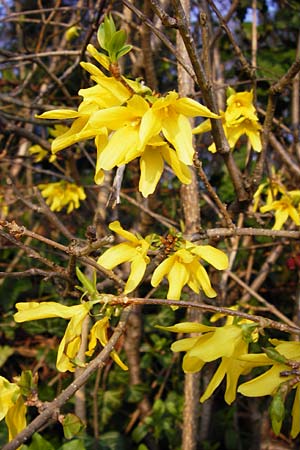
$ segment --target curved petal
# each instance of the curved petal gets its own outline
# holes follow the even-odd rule
[[[180,262],[176,260],[167,276],[169,284],[169,289],[167,295],[167,299],[179,300],[180,298],[182,289],[187,282],[189,277],[189,273],[185,265],[180,263]]]
[[[113,134],[105,148],[101,152],[98,159],[100,167],[105,170],[111,170],[115,166],[119,166],[125,164],[129,162],[128,158],[128,154],[136,150],[137,154],[140,147],[139,137],[137,128],[132,126],[124,126],[119,129]],[[136,155],[133,153],[132,158],[134,159]]]
[[[268,395],[272,395],[278,387],[283,381],[288,381],[292,377],[281,377],[280,374],[283,370],[286,370],[287,366],[280,364],[274,364],[274,366],[270,369],[261,375],[248,382],[241,384],[238,388],[238,392],[246,396],[253,397],[258,397]]]
[[[221,250],[209,245],[199,245],[194,247],[191,251],[192,251],[192,253],[197,255],[217,269],[220,270],[224,270],[228,268],[228,264],[229,264],[227,255],[222,251]]]
[[[192,373],[199,372],[202,368],[204,366],[205,362],[200,360],[200,359],[193,357],[192,357],[188,354],[186,354],[183,359],[182,366],[182,368],[185,373]]]
[[[192,131],[190,123],[188,119],[183,115],[170,112],[164,119],[162,131],[167,140],[173,145],[176,150],[178,154],[179,160],[188,165],[193,165],[193,160],[194,150],[192,142]]]
[[[237,338],[242,339],[242,329],[236,326],[232,325],[217,328],[210,338],[204,343],[200,342],[193,347],[190,352],[190,356],[196,356],[204,361],[209,362],[217,359],[224,356],[228,357],[232,356],[235,349]]]
[[[211,131],[212,127],[211,125],[211,121],[208,119],[201,123],[196,127],[192,130],[193,135],[194,134],[198,134],[206,132]]]
[[[82,140],[94,137],[97,133],[96,130],[89,129],[85,131],[85,128],[88,122],[89,116],[85,115],[74,121],[72,125],[68,130],[68,131],[61,135],[55,138],[52,142],[51,147],[52,153],[55,153],[74,144]]]
[[[156,287],[160,284],[162,280],[170,271],[175,261],[176,257],[172,255],[168,257],[157,266],[152,275],[151,282],[151,286]]]
[[[156,328],[159,328],[168,331],[179,333],[198,333],[214,331],[217,328],[213,326],[208,326],[200,323],[194,322],[182,322],[168,327],[160,326],[156,326]]]
[[[167,145],[164,145],[161,149],[162,156],[172,169],[180,181],[185,184],[190,184],[190,183],[192,179],[192,175],[191,171],[189,167],[179,160],[177,153],[173,150]]]
[[[131,265],[130,274],[126,283],[124,290],[124,294],[128,294],[128,293],[133,291],[139,285],[143,278],[146,268],[147,264],[145,260],[145,258],[140,255],[138,255],[132,260]]]
[[[197,269],[195,275],[196,278],[199,284],[207,297],[212,298],[217,296],[217,295],[216,291],[212,288],[210,280],[208,275],[204,267],[199,263],[197,265]]]
[[[288,218],[288,214],[287,210],[277,209],[275,212],[275,223],[273,227],[271,228],[274,230],[279,230],[281,229]]]
[[[80,117],[80,113],[77,112],[79,111],[64,109],[60,109],[58,110],[54,110],[45,112],[39,115],[36,115],[37,118],[46,119],[72,119]]]
[[[212,112],[205,106],[192,99],[185,97],[177,100],[174,106],[177,112],[189,117],[201,116],[204,117],[210,117],[216,119],[220,118],[220,116]]]
[[[164,164],[163,159],[158,149],[148,146],[142,155],[140,159],[140,168],[141,172],[139,184],[139,190],[145,198],[146,197],[154,192],[162,174],[164,168]]]
[[[109,229],[113,231],[124,238],[125,239],[137,245],[139,244],[139,239],[132,233],[124,229],[121,225],[119,221],[114,221],[109,224]]]
[[[96,129],[100,128],[105,127],[112,130],[116,130],[120,128],[125,124],[130,122],[136,118],[128,108],[124,106],[113,106],[113,107],[100,110],[96,112],[91,116],[90,121],[90,126]]]
[[[162,123],[161,118],[159,112],[158,113],[154,111],[152,106],[144,115],[143,115],[140,126],[139,135],[141,143],[141,146],[145,146],[153,136],[158,135],[161,130],[162,126]]]
[[[15,305],[18,311],[14,316],[14,320],[17,322],[21,322],[33,320],[37,320],[47,318],[60,317],[65,319],[69,319],[73,316],[79,313],[84,309],[86,309],[87,304],[83,304],[71,306],[67,306],[54,302],[30,302],[22,303],[22,302]]]
[[[221,383],[227,372],[230,362],[231,361],[227,358],[223,358],[218,368],[214,374],[207,387],[204,393],[200,398],[200,402],[202,403],[212,396],[215,390]]]
[[[13,406],[14,402],[13,400],[17,396],[20,391],[20,388],[15,383],[11,383],[5,378],[1,376],[0,377],[0,389],[1,393],[0,412],[0,421],[5,417],[9,409]]]
[[[97,263],[103,267],[110,270],[119,265],[127,261],[130,261],[136,256],[137,252],[135,247],[125,242],[114,246],[107,250],[98,258]]]
[[[15,438],[27,425],[26,420],[26,414],[27,408],[21,395],[19,395],[14,405],[9,409],[5,418],[6,423],[8,428],[9,434],[8,438],[9,442]],[[17,449],[19,450],[24,446],[22,446]]]

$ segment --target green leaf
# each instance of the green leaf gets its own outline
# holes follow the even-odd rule
[[[287,359],[287,358],[279,353],[275,348],[271,347],[267,347],[262,349],[264,350],[264,351],[269,358],[277,362],[282,364],[286,364],[288,360]]]
[[[30,395],[32,391],[32,390],[36,388],[36,384],[31,371],[29,370],[25,370],[27,371],[22,371],[19,381],[17,383],[21,390],[21,394],[25,396],[26,397]]]
[[[116,57],[118,59],[126,54],[130,52],[133,47],[132,45],[125,45],[117,52]]]
[[[36,434],[33,434],[31,443],[28,447],[28,450],[55,450],[51,443],[42,437],[39,433],[34,433]]]
[[[109,44],[109,48],[108,49],[109,53],[113,53],[115,54],[122,49],[126,41],[126,34],[125,30],[119,30],[113,35]]]
[[[76,274],[79,280],[83,286],[90,296],[94,296],[95,293],[97,293],[96,285],[96,281],[94,275],[92,281],[84,275],[82,271],[78,268],[80,267],[76,267]]]
[[[109,45],[114,34],[115,34],[116,30],[115,25],[113,19],[111,15],[107,16],[106,16],[103,22],[100,26],[97,33],[97,37],[100,47],[104,49],[105,50],[109,51]]]
[[[273,397],[269,410],[272,426],[273,430],[276,435],[279,435],[281,429],[282,423],[284,419],[285,413],[284,399],[282,395],[282,393],[279,389]]]
[[[76,439],[62,445],[58,450],[86,450],[86,448],[82,441],[80,440]]]
[[[83,423],[79,417],[74,414],[70,413],[64,417],[64,418],[62,422],[64,433],[64,435],[66,439],[70,439],[79,434],[85,427],[84,423]]]

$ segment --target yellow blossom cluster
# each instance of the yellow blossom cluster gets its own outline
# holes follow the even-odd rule
[[[237,322],[227,318],[227,323],[221,327],[209,326],[194,322],[182,322],[169,327],[157,326],[157,328],[177,333],[192,333],[192,336],[175,341],[171,346],[173,352],[185,352],[182,364],[183,369],[185,373],[192,373],[199,372],[203,367],[207,363],[221,359],[220,363],[217,369],[200,399],[201,403],[209,398],[226,377],[225,401],[230,404],[235,400],[237,392],[250,397],[257,397],[269,395],[274,397],[281,392],[287,393],[292,390],[296,389],[292,411],[292,418],[291,437],[295,438],[300,432],[300,383],[299,378],[300,370],[300,343],[281,341],[274,339],[269,340],[275,347],[268,348],[267,353],[257,354],[248,353],[249,343],[257,341],[257,324],[244,319]],[[267,370],[257,377],[238,386],[240,376],[249,374],[254,367],[272,366]],[[278,429],[279,433],[284,416],[283,412]]]
[[[40,303],[36,302],[21,302],[16,304],[17,312],[14,316],[15,322],[23,322],[48,318],[59,317],[70,321],[64,335],[59,345],[56,364],[58,370],[62,372],[70,371],[74,373],[76,366],[83,364],[76,358],[81,344],[83,323],[85,319],[89,314],[91,309],[98,301],[88,301],[77,305],[69,306],[64,305],[54,302],[44,302]],[[90,331],[89,340],[89,347],[87,353],[88,357],[93,354],[98,340],[103,347],[108,343],[108,338],[109,318],[105,316],[94,324]],[[115,350],[110,353],[112,358],[123,370],[127,370],[127,366],[121,361]]]
[[[254,195],[254,203],[253,207],[254,213],[258,209],[260,202],[264,203],[260,208],[260,212],[264,213],[271,211],[275,211],[275,222],[272,229],[276,230],[280,230],[288,219],[291,218],[296,225],[300,226],[300,190],[288,190],[283,183],[281,173],[276,174],[273,168],[272,170],[272,176],[267,182],[261,183]]]
[[[67,214],[71,213],[75,209],[80,208],[80,200],[84,200],[86,196],[83,188],[73,183],[68,182],[64,180],[60,180],[62,181],[52,183],[42,184],[38,186],[41,191],[42,196],[46,199],[46,203],[50,206],[51,211],[61,211],[65,207],[67,207]]]
[[[202,259],[210,264],[218,270],[225,270],[228,266],[228,259],[226,254],[222,251],[210,245],[196,245],[184,239],[179,239],[176,246],[166,258],[157,266],[152,275],[151,282],[152,286],[156,287],[160,284],[164,277],[168,277],[169,289],[167,295],[167,299],[179,300],[184,286],[188,285],[194,292],[199,293],[201,288],[207,297],[214,297],[218,294],[212,287],[206,270],[199,260]],[[106,269],[112,269],[120,264],[128,261],[131,265],[130,273],[124,290],[124,294],[131,292],[137,287],[142,280],[145,273],[146,267],[150,260],[147,254],[150,248],[153,235],[149,235],[144,239],[133,234],[123,229],[119,222],[115,221],[108,225],[110,229],[126,240],[126,241],[110,248],[101,255],[97,262]]]
[[[94,138],[97,151],[95,182],[100,185],[104,178],[104,170],[110,170],[128,163],[139,157],[141,174],[139,185],[139,189],[145,197],[153,193],[164,169],[164,163],[168,164],[182,183],[187,184],[191,182],[191,174],[188,166],[193,164],[194,150],[192,140],[192,130],[189,119],[193,117],[201,116],[217,119],[219,116],[211,112],[208,108],[189,98],[180,98],[177,92],[173,91],[159,97],[153,94],[150,89],[139,82],[130,80],[124,77],[118,78],[107,76],[94,64],[82,62],[81,66],[91,74],[91,79],[97,84],[89,88],[80,90],[78,94],[84,98],[76,111],[64,109],[46,112],[37,117],[48,119],[75,119],[70,128],[52,141],[52,152],[55,153],[80,141]],[[107,57],[99,52],[90,44],[87,49],[91,56],[95,58],[105,69],[109,69],[109,62]]]
[[[262,128],[258,120],[256,110],[253,104],[253,91],[247,91],[236,93],[231,89],[231,94],[227,99],[227,106],[225,112],[221,111],[221,119],[225,135],[232,150],[241,136],[245,134],[248,138],[254,151],[260,152],[262,148],[260,133]],[[211,130],[211,123],[207,119],[193,130],[193,134],[203,133]],[[213,142],[207,149],[213,153],[216,153],[216,147]]]

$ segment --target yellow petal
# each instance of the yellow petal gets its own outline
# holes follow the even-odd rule
[[[109,320],[107,316],[106,316],[100,320],[97,321],[90,330],[89,339],[88,351],[86,351],[86,355],[88,356],[92,356],[93,354],[98,340],[104,348],[107,343],[108,343],[107,331],[109,324]]]
[[[119,265],[125,262],[130,261],[136,256],[137,252],[134,246],[129,243],[124,242],[114,246],[107,250],[98,258],[97,263],[105,268],[110,270]]]
[[[192,176],[191,171],[189,167],[179,160],[177,153],[173,150],[167,145],[165,145],[161,148],[161,152],[163,157],[172,169],[181,182],[185,184],[189,184],[192,180]]]
[[[201,123],[196,127],[192,130],[193,135],[194,134],[198,134],[206,132],[211,131],[212,127],[211,126],[211,121],[208,119]]]
[[[88,44],[87,49],[88,53],[100,63],[104,68],[108,70],[109,69],[110,61],[108,57],[108,56],[97,51],[95,47],[91,44]]]
[[[205,362],[200,360],[199,358],[192,357],[188,354],[186,354],[183,359],[182,366],[183,371],[186,373],[192,373],[199,372],[202,368],[204,366]]]
[[[14,404],[14,402],[19,393],[20,389],[15,383],[11,383],[5,378],[1,376],[0,377],[0,421],[5,417],[8,411]]]
[[[24,403],[22,396],[20,395],[17,400],[15,404],[10,408],[6,416],[5,420],[8,428],[9,434],[9,441],[13,440],[22,430],[26,428],[26,414],[27,408]],[[21,449],[22,445],[17,449],[17,450]]]
[[[174,107],[176,111],[186,116],[191,117],[199,116],[206,117],[210,117],[216,119],[220,118],[220,116],[212,112],[205,106],[192,99],[185,97],[186,98],[182,98],[178,99],[174,105]]]
[[[214,267],[219,270],[224,270],[228,268],[228,264],[229,264],[227,255],[222,251],[212,246],[208,245],[200,245],[193,247],[192,251],[193,254],[195,254],[199,256],[210,264]]]
[[[141,143],[142,146],[146,145],[152,137],[158,135],[162,127],[161,117],[160,114],[154,111],[153,107],[152,107],[143,115],[140,126],[139,135]]]
[[[221,383],[227,372],[230,361],[227,359],[223,358],[221,363],[210,381],[203,395],[201,396],[200,401],[202,403],[212,396],[215,390]]]
[[[162,280],[170,271],[175,261],[176,257],[175,255],[172,255],[168,257],[157,266],[152,275],[151,282],[152,287],[156,287],[160,284]]]
[[[113,106],[113,107],[97,111],[91,116],[90,121],[90,126],[96,129],[99,128],[105,127],[112,130],[116,130],[122,127],[123,125],[132,121],[136,118],[134,114],[125,106]]]
[[[107,145],[100,154],[98,159],[99,165],[102,169],[109,170],[116,166],[120,166],[129,162],[129,156],[130,154],[132,159],[139,155],[139,150],[140,146],[138,130],[135,126],[131,126],[127,125],[129,126],[124,126],[115,132],[109,140]]]
[[[170,113],[163,121],[163,127],[162,131],[167,140],[173,145],[178,154],[179,160],[188,165],[193,165],[193,160],[194,150],[192,142],[192,131],[190,123],[188,119],[184,116],[182,114],[178,115]]]
[[[58,110],[54,110],[45,112],[39,115],[36,115],[37,118],[48,119],[63,119],[61,120],[68,119],[72,119],[77,118],[81,115],[77,111],[65,109],[60,109]]]
[[[162,329],[167,331],[179,333],[198,333],[214,331],[217,327],[209,326],[195,322],[183,322],[167,327],[157,325],[156,328]]]
[[[158,182],[162,174],[164,167],[163,159],[159,151],[151,146],[147,146],[140,159],[140,168],[141,172],[139,184],[139,190],[145,198],[146,197],[154,192]]]
[[[189,273],[185,265],[180,263],[180,262],[175,260],[175,262],[172,267],[168,275],[167,276],[169,284],[169,289],[167,295],[167,299],[171,299],[178,300],[180,299],[181,293],[183,287],[187,282],[189,278]]]
[[[288,381],[292,377],[283,377],[279,375],[283,370],[287,370],[287,366],[280,364],[274,364],[274,366],[270,369],[261,375],[248,382],[241,384],[237,391],[246,396],[253,397],[257,397],[274,394],[279,385],[284,381]]]
[[[125,239],[137,245],[140,243],[138,238],[132,233],[124,229],[121,225],[119,221],[115,221],[110,223],[109,228],[111,230],[123,237]]]
[[[144,257],[141,255],[136,255],[132,261],[131,264],[130,274],[127,280],[124,290],[124,294],[128,294],[128,293],[133,291],[140,283],[141,282],[145,272],[147,264]],[[150,262],[149,258],[147,258],[147,261]]]
[[[283,210],[277,209],[275,212],[275,223],[273,227],[271,228],[274,230],[281,230],[281,229],[288,218],[288,214],[287,210]]]
[[[196,278],[201,288],[204,292],[207,297],[212,298],[217,296],[217,294],[213,288],[212,288],[209,277],[204,267],[199,263],[197,265],[195,264],[197,268],[195,275]]]
[[[199,339],[199,337],[188,337],[190,338],[186,338],[175,341],[171,346],[171,350],[174,352],[188,351],[189,350],[194,346]],[[170,328],[174,328],[172,327],[165,327],[164,329]],[[184,325],[184,323],[182,324],[177,324],[180,325]],[[190,326],[193,323],[189,323]],[[196,330],[197,333],[200,330]],[[191,331],[189,332],[193,332],[195,331]],[[174,330],[169,330],[172,331]],[[186,332],[188,331],[183,331]]]
[[[294,439],[300,432],[300,383],[298,383],[296,390],[295,397],[292,410],[292,415],[293,421],[292,419],[291,437]]]
[[[66,306],[55,302],[30,302],[22,303],[22,302],[15,305],[18,311],[14,316],[14,320],[17,322],[21,322],[33,320],[37,320],[47,318],[60,317],[66,319],[68,319],[82,311],[83,305]]]

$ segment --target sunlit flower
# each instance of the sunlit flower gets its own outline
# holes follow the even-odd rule
[[[277,200],[278,193],[279,194],[287,195],[287,190],[284,186],[282,178],[282,174],[279,172],[276,173],[274,167],[271,167],[271,177],[265,182],[260,184],[253,197],[253,211],[256,212],[258,208],[260,202],[263,196],[266,196],[265,204],[268,205],[272,204],[273,201]]]
[[[228,259],[226,254],[220,250],[209,245],[195,245],[188,241],[185,241],[180,249],[176,251],[165,259],[155,270],[152,276],[151,282],[152,286],[157,287],[166,275],[169,283],[169,289],[167,295],[167,299],[179,300],[183,287],[187,284],[194,292],[199,293],[201,288],[207,297],[215,297],[217,294],[211,285],[207,272],[199,260],[203,259],[214,267],[219,270],[225,270],[228,266]]]
[[[51,211],[60,211],[67,206],[67,213],[71,213],[75,209],[80,208],[80,200],[84,200],[86,196],[83,188],[73,183],[66,182],[65,180],[60,180],[62,181],[52,183],[42,184],[38,185],[39,188],[43,197],[46,198],[46,202],[50,207]]]
[[[276,230],[280,230],[289,217],[293,220],[296,225],[300,226],[300,214],[298,209],[296,208],[295,203],[298,204],[299,200],[300,190],[295,190],[293,191],[288,191],[278,200],[272,202],[261,207],[260,210],[263,213],[273,210],[275,211],[275,223],[272,229]]]
[[[245,337],[245,331],[242,326],[230,324],[222,327],[218,327],[208,326],[192,322],[187,322],[168,327],[157,327],[169,331],[180,333],[202,333],[201,336],[190,337],[178,340],[172,344],[171,349],[175,352],[186,352],[183,361],[182,366],[185,373],[192,373],[199,372],[206,363],[221,358],[221,362],[211,380],[206,390],[200,399],[201,403],[209,398],[226,376],[226,385],[225,400],[229,405],[235,400],[238,380],[240,375],[248,373],[254,365],[244,361],[239,361],[239,356],[248,352],[248,343]],[[250,332],[254,329],[252,323]]]
[[[232,94],[227,100],[227,107],[225,112],[221,112],[221,116],[224,133],[228,141],[230,148],[233,149],[241,136],[246,134],[250,142],[252,147],[255,151],[260,152],[262,148],[260,133],[262,127],[258,121],[258,119],[255,108],[252,102],[253,100],[253,92],[243,92]],[[211,123],[207,120],[202,123],[193,129],[193,134],[203,133],[211,130]],[[214,142],[207,149],[213,153],[216,153],[216,147]]]
[[[291,371],[291,367],[288,365],[271,359],[265,354],[249,354],[242,357],[243,360],[257,366],[268,365],[272,365],[272,367],[261,375],[239,386],[238,391],[239,392],[246,396],[253,397],[258,397],[268,395],[275,395],[281,384],[289,381],[295,379],[297,383],[293,384],[293,389],[296,389],[292,412],[292,422],[291,435],[293,439],[299,434],[300,430],[300,383]],[[300,363],[300,342],[295,342],[279,341],[275,339],[270,341],[275,345],[275,350],[289,360],[292,360]],[[286,376],[282,376],[282,372],[286,372]]]
[[[177,92],[171,91],[166,96],[157,99],[152,106],[144,115],[141,122],[140,137],[142,145],[145,145],[152,137],[157,135],[162,131],[164,136],[174,147],[178,155],[180,161],[188,165],[192,165],[193,161],[194,149],[192,141],[192,130],[189,118],[199,116],[217,119],[219,116],[211,112],[208,108],[189,98],[180,98]]]
[[[225,113],[225,121],[228,126],[232,126],[241,120],[247,119],[251,121],[257,121],[257,117],[256,110],[253,104],[253,91],[248,92],[247,90],[243,92],[235,93],[231,95],[227,98],[227,107]]]
[[[5,418],[9,433],[9,442],[21,431],[26,427],[26,413],[27,409],[20,391],[20,387],[15,383],[11,383],[4,377],[0,376],[0,421]]]
[[[97,321],[90,330],[89,341],[88,351],[86,353],[87,356],[92,356],[95,350],[98,340],[104,348],[108,342],[108,334],[107,334],[109,326],[109,320],[107,316]],[[123,363],[115,350],[110,353],[111,358],[124,370],[128,371],[128,367]]]
[[[75,25],[71,27],[65,32],[65,38],[67,42],[71,42],[77,38],[80,34],[80,27]]]
[[[112,247],[103,253],[100,257],[97,262],[106,269],[111,269],[125,262],[131,263],[130,274],[124,289],[124,293],[126,294],[133,291],[138,285],[142,281],[147,265],[150,261],[149,257],[147,255],[150,245],[150,244],[147,240],[138,237],[134,234],[123,229],[119,221],[114,221],[109,226],[110,229],[126,240],[126,242],[123,242]]]
[[[56,364],[58,370],[62,372],[69,371],[73,372],[75,370],[76,366],[74,362],[80,347],[83,321],[88,314],[93,304],[90,302],[86,302],[78,305],[68,306],[53,302],[44,302],[40,303],[36,302],[29,302],[25,303],[17,303],[16,307],[18,311],[14,316],[14,320],[17,322],[22,322],[34,320],[38,320],[48,318],[59,317],[70,321],[67,327],[63,338],[59,345]]]

